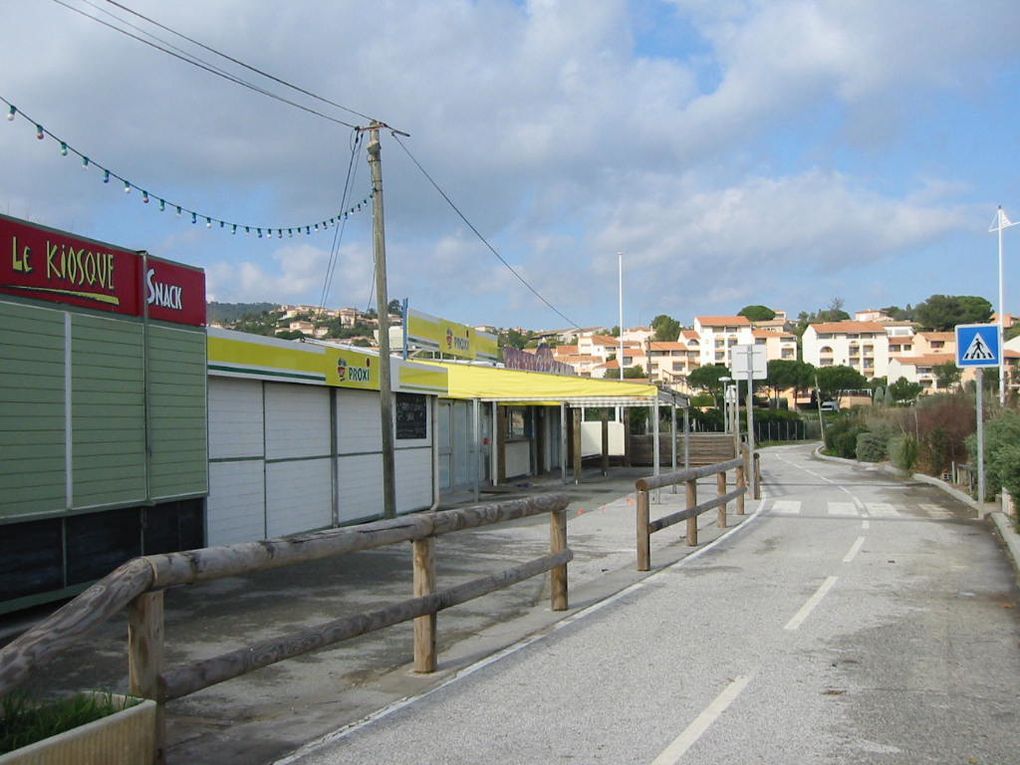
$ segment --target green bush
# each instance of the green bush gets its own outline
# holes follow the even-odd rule
[[[717,405],[717,401],[714,395],[708,394],[698,394],[690,397],[690,406],[695,408],[708,407],[713,407]]]
[[[824,440],[827,453],[844,458],[852,459],[856,457],[857,437],[868,430],[856,416],[840,414],[825,426]]]
[[[81,694],[49,702],[38,701],[24,694],[16,693],[0,698],[0,755],[102,718],[138,703],[130,698],[123,705],[114,700],[111,693]]]
[[[870,462],[878,462],[886,459],[888,438],[880,434],[869,432],[862,432],[857,436],[856,447],[856,455],[858,460]]]
[[[984,429],[985,453],[985,476],[986,496],[992,497],[1000,492],[1003,485],[1009,489],[1010,481],[1015,481],[1020,470],[1020,414],[1010,411],[1006,411],[986,424]],[[977,452],[976,435],[967,438],[967,446],[972,466],[977,466]]]
[[[888,441],[888,454],[890,459],[895,466],[908,472],[913,472],[918,460],[918,445],[916,439],[912,436],[904,435],[894,437]]]

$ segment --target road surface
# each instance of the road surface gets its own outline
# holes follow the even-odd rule
[[[766,763],[956,763],[984,765],[1020,762],[1020,633],[1013,573],[987,527],[966,507],[929,486],[898,480],[869,468],[819,461],[805,445],[763,450],[764,499],[757,516],[701,552],[560,623],[556,629],[472,666],[432,692],[392,706],[371,720],[342,729],[283,760],[308,765],[347,762],[424,763]]]

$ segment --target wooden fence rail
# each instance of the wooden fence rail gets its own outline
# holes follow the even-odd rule
[[[696,546],[698,542],[697,517],[712,508],[718,508],[718,528],[727,528],[726,510],[729,503],[735,501],[738,514],[743,515],[749,465],[751,458],[748,448],[744,445],[742,457],[701,467],[641,478],[634,483],[637,493],[637,571],[649,571],[651,565],[650,542],[651,534],[685,520],[687,524],[686,538],[689,546]],[[660,488],[686,484],[686,508],[654,520],[650,519],[650,491]],[[716,497],[699,503],[697,496],[697,480],[714,475],[718,478]],[[735,490],[727,493],[727,478],[725,473],[729,470],[735,470]],[[754,468],[757,469],[758,454],[754,453]]]
[[[33,673],[123,609],[128,609],[128,656],[131,693],[158,702],[155,762],[165,761],[164,704],[169,701],[279,661],[405,621],[414,620],[414,667],[417,672],[433,672],[436,667],[436,612],[550,571],[552,610],[567,610],[567,564],[574,556],[567,546],[566,519],[567,495],[556,493],[479,506],[427,513],[279,539],[148,556],[129,561],[0,650],[0,697],[19,686]],[[403,542],[412,542],[413,598],[374,611],[354,614],[274,639],[258,642],[218,656],[169,669],[164,666],[164,590],[169,587],[276,568]],[[550,513],[550,553],[501,572],[436,591],[434,538],[447,533],[540,514]]]

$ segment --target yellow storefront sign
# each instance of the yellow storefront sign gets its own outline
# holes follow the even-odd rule
[[[409,343],[425,349],[460,358],[499,361],[498,341],[496,335],[478,331],[471,327],[410,309],[406,318],[407,334]]]

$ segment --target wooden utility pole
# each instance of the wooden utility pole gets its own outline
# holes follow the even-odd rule
[[[379,333],[380,361],[380,414],[382,441],[384,518],[396,518],[393,416],[388,309],[388,298],[386,274],[384,214],[381,161],[381,146],[379,138],[380,123],[374,122],[368,127],[370,139],[367,149],[373,189],[373,246],[375,266],[376,299]]]

